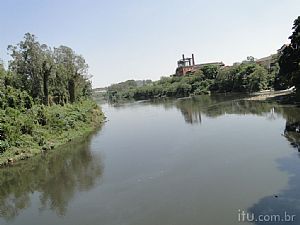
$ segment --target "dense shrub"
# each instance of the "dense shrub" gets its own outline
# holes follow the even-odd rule
[[[49,140],[53,139],[66,131],[74,131],[79,130],[83,127],[91,126],[92,123],[100,123],[100,118],[102,114],[97,105],[93,102],[89,100],[85,100],[74,104],[67,104],[63,106],[58,105],[50,106],[33,105],[32,109],[26,109],[25,107],[21,110],[8,106],[4,109],[0,110],[1,117],[0,126],[0,152],[4,152],[9,147],[28,147],[36,145],[41,146],[46,144],[46,139],[49,143]]]

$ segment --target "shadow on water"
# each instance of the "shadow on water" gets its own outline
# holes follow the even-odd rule
[[[176,106],[181,112],[186,122],[192,124],[197,123],[201,123],[201,119],[204,115],[207,117],[217,117],[226,114],[238,114],[243,115],[250,114],[263,116],[270,120],[274,119],[279,115],[286,119],[286,126],[283,135],[295,150],[294,154],[287,158],[282,158],[277,160],[278,168],[290,175],[287,188],[283,190],[279,193],[275,193],[271,196],[267,196],[261,199],[247,210],[257,217],[254,217],[258,220],[257,216],[262,215],[280,215],[281,221],[276,224],[300,224],[300,143],[300,109],[296,107],[286,107],[279,105],[275,102],[249,101],[245,100],[227,101],[221,101],[218,105],[212,99],[201,98],[203,99],[198,99],[182,100],[177,102]],[[266,221],[254,221],[254,224],[266,224]],[[267,216],[265,220],[269,220]],[[295,215],[293,220],[292,216]]]
[[[227,114],[234,114],[243,115],[250,114],[264,116],[270,119],[275,119],[277,113],[281,113],[281,109],[277,104],[273,102],[251,101],[239,99],[240,100],[234,100],[231,98],[221,98],[220,96],[216,99],[209,96],[202,96],[189,99],[183,99],[176,102],[176,106],[182,114],[186,122],[190,124],[197,124],[202,122],[202,117],[204,116],[212,118],[218,117]]]
[[[39,209],[42,211],[48,209],[55,212],[59,216],[65,215],[69,203],[76,193],[82,191],[86,191],[92,188],[99,180],[103,172],[103,165],[99,156],[92,153],[90,149],[90,141],[93,135],[77,140],[62,147],[46,154],[34,157],[33,158],[9,168],[4,168],[0,170],[0,217],[8,221],[14,219],[23,210],[30,207],[33,195],[37,195],[39,200]]]
[[[167,110],[174,108],[174,106],[179,110],[184,118],[185,122],[189,124],[202,124],[202,116],[213,118],[221,116],[225,114],[237,114],[242,115],[251,114],[256,115],[265,116],[269,119],[275,119],[275,113],[281,113],[279,105],[275,102],[253,101],[245,100],[242,95],[230,94],[225,95],[223,94],[209,96],[209,95],[196,96],[191,98],[175,99],[160,99],[149,101],[142,102],[146,105],[156,106],[154,105],[163,106]],[[127,107],[128,105],[123,105],[121,104],[117,107]]]
[[[255,115],[264,116],[271,120],[276,118],[276,114],[282,114],[284,106],[280,105],[274,101],[246,100],[247,95],[233,94],[216,94],[214,95],[204,95],[187,98],[178,99],[166,98],[156,99],[144,101],[136,102],[123,102],[117,103],[110,105],[117,109],[121,109],[134,106],[142,104],[144,105],[164,107],[165,110],[170,110],[174,108],[174,106],[180,111],[183,116],[186,123],[193,124],[202,124],[202,116],[213,118],[228,114],[246,115],[249,114]],[[294,108],[288,106],[285,108]]]
[[[275,102],[255,101],[244,100],[242,99],[236,100],[226,97],[225,98],[219,97],[202,96],[188,99],[181,99],[176,101],[175,105],[179,110],[184,118],[185,122],[189,124],[200,124],[203,122],[202,117],[208,117],[213,118],[228,114],[245,115],[249,114],[262,116],[270,120],[272,120],[282,116],[286,121],[285,130],[282,131],[283,135],[277,138],[285,138],[290,144],[295,151],[289,158],[279,158],[276,162],[279,169],[289,174],[289,179],[287,187],[279,193],[275,193],[271,196],[267,196],[261,199],[255,204],[248,209],[248,213],[252,213],[256,216],[261,215],[280,215],[283,220],[275,224],[300,224],[300,108],[289,106],[282,106]],[[174,106],[170,100],[153,102],[156,104],[162,104],[166,110]],[[272,224],[272,222],[266,222],[254,221],[254,224]],[[292,219],[291,217],[285,216],[285,213],[290,216],[295,215],[293,221],[287,221]]]
[[[266,222],[259,221],[258,216],[261,215],[280,215],[280,222],[277,222],[277,224],[300,224],[300,156],[300,134],[299,130],[300,118],[299,108],[290,107],[283,109],[283,115],[286,119],[286,125],[284,135],[291,145],[295,151],[290,157],[284,158],[277,160],[278,165],[279,169],[286,172],[290,175],[288,185],[285,189],[280,192],[272,196],[267,196],[259,200],[259,201],[247,210],[254,215],[257,221],[254,222],[254,224],[266,224]]]

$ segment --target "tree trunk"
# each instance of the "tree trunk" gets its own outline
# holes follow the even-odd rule
[[[43,66],[44,67],[43,76],[43,87],[44,95],[43,104],[47,106],[49,105],[49,90],[48,85],[49,87],[49,77],[51,73],[52,66],[49,68],[48,69],[45,62]]]
[[[44,105],[48,106],[49,104],[49,94],[48,83],[49,75],[46,71],[44,74],[43,80],[44,94],[44,102],[43,100]]]
[[[37,99],[42,100],[41,97],[41,84],[39,79],[38,76],[33,76],[32,81],[32,96],[35,101]]]
[[[73,78],[71,78],[68,83],[68,90],[70,98],[70,102],[73,103],[75,102],[75,82]]]

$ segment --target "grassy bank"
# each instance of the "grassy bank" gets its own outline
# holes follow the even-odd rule
[[[73,139],[83,136],[95,130],[104,120],[104,115],[98,105],[91,100],[84,100],[73,104],[47,106],[39,105],[33,105],[32,108],[24,110],[16,109],[8,107],[4,110],[0,110],[1,125],[0,134],[2,141],[0,141],[0,166],[3,166],[11,164],[19,160],[23,160],[46,151],[50,150],[69,142]]]

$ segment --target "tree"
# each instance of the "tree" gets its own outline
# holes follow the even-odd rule
[[[280,70],[279,73],[279,77],[276,79],[281,81],[281,86],[285,87],[289,87],[295,85],[297,92],[297,96],[300,97],[300,15],[294,22],[292,35],[289,38],[291,41],[290,45],[286,46],[280,56],[279,61]]]
[[[41,45],[42,51],[43,62],[42,67],[43,93],[44,94],[43,99],[43,104],[45,105],[49,105],[49,79],[52,74],[52,73],[54,70],[54,66],[53,53],[51,49],[46,45]]]
[[[56,86],[62,86],[62,89],[53,88],[54,94],[58,103],[63,104],[69,99],[72,104],[75,100],[83,95],[83,89],[86,93],[91,92],[86,90],[86,88],[90,87],[89,82],[88,66],[85,61],[85,60],[81,55],[77,55],[72,49],[66,46],[61,46],[54,49],[54,61],[57,67],[56,77],[59,78],[52,81],[57,82]]]
[[[255,60],[256,59],[252,56],[248,56],[246,60],[246,61],[250,62],[254,62]]]
[[[219,67],[215,65],[206,65],[201,68],[201,69],[203,73],[205,79],[215,79],[219,71]]]
[[[43,100],[44,105],[48,105],[49,103],[49,79],[52,69],[52,65],[49,65],[47,61],[44,61],[43,64],[43,82],[44,98],[44,102]]]
[[[43,100],[42,83],[42,76],[41,74],[43,62],[43,51],[40,44],[36,39],[34,35],[29,33],[25,33],[24,40],[15,46],[9,45],[8,49],[12,58],[9,65],[10,70],[16,73],[18,79],[16,82],[20,89],[28,91],[33,98],[39,100]]]
[[[257,65],[255,68],[254,72],[253,72],[247,76],[247,89],[249,92],[265,90],[268,86],[268,73],[266,69],[261,66]]]
[[[233,78],[234,80],[233,71],[234,67],[236,67],[237,66],[233,66],[228,68],[223,68],[218,74],[216,78],[215,83],[213,87],[213,90],[217,90],[221,92],[228,92],[232,91],[233,87]]]
[[[29,33],[26,33],[23,41],[14,46],[9,46],[8,49],[12,58],[9,64],[9,71],[6,76],[6,84],[10,84],[14,87],[28,92],[35,101],[48,105],[50,100],[57,104],[64,104],[68,102],[72,103],[81,98],[91,95],[91,83],[89,79],[88,66],[84,59],[81,55],[77,55],[72,49],[66,46],[61,46],[53,50],[45,44],[40,44],[34,35]]]

